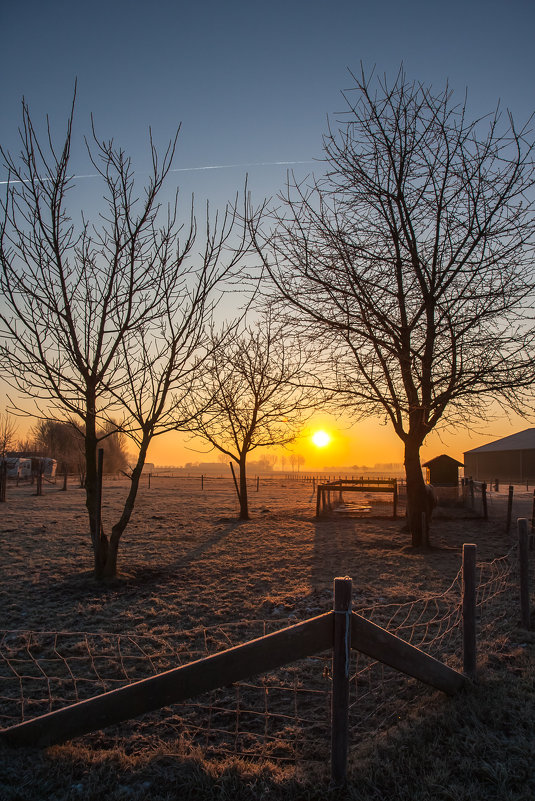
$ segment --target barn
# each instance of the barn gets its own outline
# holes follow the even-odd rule
[[[517,433],[494,441],[464,453],[464,475],[479,481],[493,481],[497,479],[502,482],[511,483],[535,482],[535,428],[530,428]]]

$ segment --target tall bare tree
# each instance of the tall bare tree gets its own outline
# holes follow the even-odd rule
[[[534,380],[532,309],[534,280],[534,155],[530,123],[517,129],[510,115],[503,119],[499,112],[470,121],[464,102],[457,106],[448,87],[439,91],[407,80],[402,69],[393,83],[366,75],[354,76],[354,88],[344,94],[347,108],[337,130],[332,128],[324,139],[326,175],[301,183],[291,180],[271,223],[253,218],[251,229],[276,294],[296,320],[330,352],[321,366],[338,389],[340,404],[350,408],[356,418],[372,414],[386,417],[404,444],[410,529],[413,545],[426,544],[428,524],[422,525],[426,494],[420,463],[420,449],[430,430],[447,423],[463,424],[484,415],[491,400],[521,409],[524,391]]]
[[[205,365],[205,372],[190,400],[191,432],[206,439],[211,445],[239,465],[239,485],[240,519],[249,519],[247,484],[247,456],[255,449],[287,444],[296,438],[313,410],[323,402],[323,396],[319,388],[312,386],[307,372],[309,356],[283,326],[274,324],[268,316],[264,320],[249,326],[239,335],[223,338],[213,346]]]
[[[172,164],[178,132],[161,157],[150,138],[151,170],[141,194],[136,187],[131,159],[112,141],[99,140],[94,131],[87,145],[90,158],[103,186],[104,209],[93,225],[82,215],[80,225],[74,223],[67,203],[73,183],[70,166],[74,100],[63,141],[56,148],[49,128],[46,137],[39,138],[25,102],[22,106],[21,151],[18,157],[1,150],[9,178],[0,231],[0,286],[5,297],[0,314],[0,360],[8,379],[15,388],[35,400],[45,418],[77,418],[84,433],[86,499],[97,577],[116,574],[118,542],[131,516],[147,451],[152,437],[182,423],[168,413],[188,390],[220,283],[241,258],[243,241],[236,229],[236,211],[228,210],[204,229],[198,256],[192,250],[199,238],[192,205],[185,224],[178,225],[178,192],[167,209],[160,208],[159,196]],[[127,500],[109,538],[99,523],[98,504],[97,448],[102,438],[111,435],[114,421],[137,445],[137,456]]]

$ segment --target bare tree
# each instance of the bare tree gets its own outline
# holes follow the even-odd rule
[[[67,205],[73,181],[69,171],[74,101],[62,146],[56,148],[49,128],[43,142],[37,135],[27,106],[23,101],[20,157],[1,151],[9,176],[0,231],[0,284],[5,297],[0,316],[0,357],[10,385],[35,400],[44,418],[77,418],[84,433],[86,499],[97,576],[115,576],[119,540],[131,516],[148,447],[152,438],[181,423],[170,412],[187,392],[198,362],[206,324],[217,299],[216,288],[240,258],[243,240],[236,232],[236,212],[229,209],[211,225],[207,220],[198,257],[192,252],[199,238],[192,206],[185,225],[177,223],[178,192],[167,209],[160,208],[158,197],[172,164],[178,132],[161,158],[150,139],[151,170],[142,193],[137,192],[131,159],[111,141],[98,140],[95,129],[87,150],[103,186],[104,208],[96,225],[83,218],[76,226]],[[137,457],[125,506],[108,539],[98,515],[97,446],[114,432],[113,422],[137,444]]]
[[[6,453],[14,448],[18,427],[12,416],[6,411],[0,414],[0,456],[5,457]]]
[[[40,451],[42,455],[56,459],[60,469],[72,472],[83,472],[84,440],[84,433],[79,424],[75,421],[39,419],[31,432],[33,436],[33,449]]]
[[[299,473],[301,467],[305,462],[305,458],[300,454],[292,453],[289,458],[290,463],[292,467],[293,472]]]
[[[290,340],[284,327],[274,324],[268,317],[255,325],[247,327],[241,334],[223,339],[213,347],[205,365],[205,373],[190,401],[191,432],[202,437],[239,466],[240,519],[249,519],[247,484],[247,456],[255,449],[287,444],[295,439],[313,410],[322,403],[323,397],[319,389],[310,385],[307,372],[308,354],[295,340]]]
[[[447,423],[464,424],[484,415],[492,399],[515,409],[522,408],[523,395],[534,379],[532,311],[533,304],[534,186],[533,140],[528,125],[518,130],[509,115],[504,122],[499,112],[470,122],[465,104],[456,105],[447,86],[442,92],[408,81],[401,69],[394,83],[364,75],[354,78],[354,88],[344,94],[347,108],[338,130],[331,129],[324,139],[326,175],[303,183],[290,181],[271,225],[252,216],[251,229],[276,294],[296,320],[330,353],[318,368],[330,374],[340,405],[352,410],[354,417],[379,414],[388,420],[404,444],[409,524],[414,546],[427,543],[428,523],[422,525],[426,493],[420,463],[420,447],[431,430]]]
[[[35,441],[29,436],[27,436],[23,439],[17,440],[15,449],[19,452],[24,453],[29,453],[33,452],[37,449]]]

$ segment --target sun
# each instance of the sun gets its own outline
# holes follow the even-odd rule
[[[318,430],[311,437],[312,441],[316,447],[321,448],[325,447],[330,443],[331,439],[329,434],[323,430]]]

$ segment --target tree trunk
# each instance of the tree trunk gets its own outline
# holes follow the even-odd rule
[[[113,536],[115,527],[113,527],[107,550],[105,563],[103,565],[99,578],[104,579],[111,579],[117,577],[117,566],[119,542],[120,536],[115,537]]]
[[[107,579],[116,577],[117,573],[117,568],[118,552],[120,539],[130,520],[134,508],[140,481],[146,457],[148,446],[150,442],[150,436],[143,436],[137,462],[132,472],[130,489],[124,505],[120,519],[112,528],[105,562],[102,568],[102,577]]]
[[[92,394],[88,393],[86,397],[85,438],[85,473],[86,507],[88,511],[92,544],[94,556],[94,573],[96,578],[102,577],[108,551],[108,541],[101,524],[99,527],[98,503],[99,489],[98,484],[99,480],[97,466],[97,449],[98,443],[96,431],[96,407],[95,400]]]
[[[240,469],[240,520],[246,520],[250,519],[248,509],[247,481],[246,476],[246,454],[243,454],[240,459],[239,465]]]
[[[407,487],[407,519],[413,547],[427,547],[429,543],[429,519],[428,498],[420,462],[420,453],[421,441],[412,439],[410,435],[405,442],[405,467]],[[422,515],[425,515],[425,526],[422,522]]]

